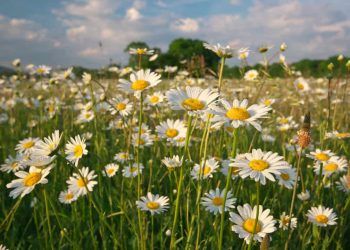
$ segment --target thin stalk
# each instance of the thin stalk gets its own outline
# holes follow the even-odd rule
[[[254,223],[254,227],[253,232],[251,236],[251,240],[249,242],[248,246],[248,250],[250,250],[252,247],[254,239],[254,236],[256,233],[257,226],[259,222],[258,220],[259,216],[260,200],[260,182],[256,182],[257,195],[256,206],[257,208],[256,215]]]
[[[223,76],[223,72],[225,63],[225,59],[227,58],[223,57],[221,58],[220,67],[219,75],[218,86],[219,84],[218,89],[219,94],[221,91]]]

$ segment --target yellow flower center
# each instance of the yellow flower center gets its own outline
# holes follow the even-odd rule
[[[131,85],[131,88],[136,91],[141,91],[147,88],[150,84],[148,81],[142,80],[138,80],[134,81]]]
[[[139,47],[136,51],[137,54],[141,55],[146,53],[146,49],[140,48]]]
[[[248,78],[250,79],[254,79],[256,76],[257,75],[253,72],[249,72],[251,73],[248,73]]]
[[[203,170],[203,174],[206,175],[208,175],[211,171],[212,170],[211,167],[207,166],[205,166]]]
[[[283,217],[281,221],[283,225],[289,225],[290,219],[288,216],[284,216],[286,217]]]
[[[301,83],[297,83],[297,88],[300,90],[304,90],[304,85]]]
[[[137,167],[130,167],[130,172],[132,173],[137,172]]]
[[[153,103],[153,104],[158,102],[159,101],[159,97],[157,96],[151,96],[150,98],[150,102]]]
[[[255,227],[255,219],[251,218],[250,218],[246,220],[245,220],[243,224],[243,226],[244,230],[252,234],[254,233],[254,226],[255,228],[255,234],[260,232],[261,230],[261,226],[259,221],[258,220]]]
[[[121,154],[119,155],[120,159],[127,159],[128,158],[128,154],[124,153],[125,154]]]
[[[29,141],[23,144],[23,148],[28,149],[34,146],[35,142],[33,141]]]
[[[121,102],[121,103],[116,104],[115,107],[117,110],[121,111],[126,109],[126,104]]]
[[[69,200],[68,201],[72,199],[73,199],[74,195],[71,193],[67,193],[65,196],[65,200]]]
[[[339,138],[345,138],[350,137],[350,133],[338,133],[336,136]]]
[[[244,108],[230,108],[226,113],[226,115],[229,119],[234,120],[238,120],[242,121],[248,119],[250,116],[249,112]]]
[[[328,157],[330,156],[324,153],[319,153],[315,155],[315,158],[320,161],[325,161],[329,160],[330,157]]]
[[[288,181],[290,178],[289,174],[285,173],[283,173],[280,175],[283,180]]]
[[[54,104],[50,104],[48,107],[48,111],[49,113],[53,113],[55,111],[55,107]]]
[[[322,214],[321,214],[319,215],[318,215],[315,217],[316,221],[320,223],[325,224],[328,222],[328,217]]]
[[[88,180],[86,178],[82,179],[84,178],[79,178],[77,181],[77,185],[79,188],[83,188],[84,187],[88,184]]]
[[[41,179],[42,175],[41,172],[36,172],[32,173],[29,173],[23,180],[23,182],[24,186],[29,187],[36,185]]]
[[[44,68],[37,68],[37,70],[36,70],[38,74],[43,74],[45,72]]]
[[[182,102],[182,106],[187,110],[194,111],[198,110],[202,110],[205,106],[203,102],[202,103],[199,99],[193,98],[187,98]]]
[[[16,169],[18,167],[19,163],[17,162],[13,162],[11,165],[12,169]]]
[[[83,149],[81,145],[76,145],[73,152],[75,157],[75,158],[79,158],[82,157],[83,153]]]
[[[266,106],[270,106],[272,102],[270,99],[266,99],[264,102],[264,103]]]
[[[111,168],[107,170],[107,172],[110,176],[111,175],[115,172],[115,169]]]
[[[261,160],[251,160],[249,163],[250,168],[252,168],[254,170],[258,171],[262,171],[268,168],[269,167],[269,163],[265,162],[267,161]]]
[[[91,113],[86,113],[85,116],[86,120],[87,119],[91,117]]]
[[[286,118],[281,118],[279,121],[280,124],[286,124],[290,121]]]
[[[338,169],[338,165],[335,163],[330,163],[328,164],[323,168],[327,171],[331,171],[332,172],[337,170]]]
[[[178,130],[170,128],[166,130],[166,136],[170,138],[174,138],[175,137],[179,134]]]
[[[151,209],[152,210],[158,209],[160,206],[160,204],[158,202],[150,201],[146,203],[147,208]]]
[[[223,198],[219,197],[214,197],[212,200],[213,205],[218,206],[222,206],[223,204]]]

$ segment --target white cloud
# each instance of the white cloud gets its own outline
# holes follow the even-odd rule
[[[142,17],[139,11],[134,7],[132,7],[128,9],[126,13],[126,18],[131,21],[135,21],[140,19]]]
[[[190,18],[184,18],[176,20],[172,25],[172,28],[175,30],[181,31],[186,33],[193,32],[197,32],[199,29],[199,24],[197,20]]]

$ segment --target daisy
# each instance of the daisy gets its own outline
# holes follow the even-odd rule
[[[312,159],[318,162],[324,162],[328,161],[331,157],[335,155],[334,153],[333,153],[329,150],[324,150],[316,149],[316,151],[310,152],[311,153],[306,155],[307,157]]]
[[[203,43],[204,48],[205,48],[214,52],[218,57],[225,58],[230,58],[234,56],[235,52],[236,51],[229,46],[230,45],[225,46],[221,46],[219,43],[216,45],[212,45],[207,43]]]
[[[221,162],[222,168],[221,172],[226,176],[228,175],[230,168],[232,168],[231,175],[232,180],[236,179],[239,175],[239,171],[240,169],[238,167],[234,166],[230,166],[231,162],[232,164],[233,159],[226,159],[228,160],[224,160]]]
[[[156,92],[150,95],[147,95],[146,101],[149,105],[154,106],[155,106],[163,102],[165,98],[165,97],[162,93],[158,91],[159,92]]]
[[[87,155],[88,151],[86,148],[85,140],[84,136],[82,139],[80,136],[81,135],[78,135],[73,138],[71,137],[69,142],[66,146],[65,152],[67,156],[67,160],[75,164],[75,166],[78,166],[78,163],[80,159],[81,159],[83,155]]]
[[[89,192],[93,192],[93,188],[97,183],[97,181],[93,180],[98,176],[94,174],[96,173],[93,169],[90,173],[88,167],[82,167],[82,169],[77,171],[81,172],[79,173],[81,174],[75,173],[73,173],[73,174],[66,183],[68,184],[68,189],[72,191],[76,197],[77,197],[85,195]]]
[[[20,141],[19,142],[16,146],[15,150],[20,153],[29,154],[31,154],[33,150],[34,149],[36,144],[40,139],[38,138],[32,138],[30,137]]]
[[[311,207],[311,208],[306,215],[308,217],[308,221],[318,226],[325,227],[328,225],[335,225],[338,223],[336,222],[337,218],[335,211],[334,213],[332,208],[326,208],[323,206],[319,205],[318,207]]]
[[[182,157],[181,159],[178,155],[174,155],[172,158],[168,157],[164,157],[166,158],[162,159],[162,163],[169,169],[167,170],[174,170],[174,169],[182,166]]]
[[[16,157],[12,157],[10,154],[3,165],[2,163],[0,170],[3,172],[5,172],[10,173],[11,171],[14,172],[25,168],[25,164],[23,164],[23,161],[25,157],[23,154],[17,154]]]
[[[297,226],[297,218],[295,217],[291,217],[290,219],[289,215],[286,215],[286,212],[283,212],[280,217],[279,224],[279,228],[283,229],[281,230],[295,229]]]
[[[284,169],[280,171],[281,173],[280,175],[276,175],[277,180],[279,181],[278,184],[287,188],[288,189],[292,189],[294,186],[296,179],[296,169],[289,167],[291,168]]]
[[[209,193],[205,193],[204,196],[206,196],[201,198],[201,203],[205,208],[205,210],[215,214],[215,216],[218,212],[222,214],[224,199],[225,189],[220,192],[220,191],[219,187],[214,190],[210,190]],[[232,193],[228,190],[225,205],[225,211],[230,211],[228,210],[235,208],[234,203],[235,203],[237,199],[233,197]]]
[[[130,48],[129,50],[129,54],[138,55],[150,55],[154,54],[154,50],[150,50],[147,48]]]
[[[257,182],[259,181],[262,185],[266,185],[266,178],[272,181],[276,181],[273,175],[280,175],[282,172],[282,170],[289,169],[290,167],[288,163],[284,161],[282,156],[280,156],[276,153],[270,152],[264,152],[260,149],[253,149],[252,153],[248,153],[244,154],[245,158],[236,157],[232,165],[236,166],[240,169],[239,174],[244,180],[247,176],[253,179]]]
[[[272,109],[263,105],[259,105],[255,104],[249,107],[248,106],[248,100],[244,99],[241,103],[239,100],[235,99],[231,104],[225,100],[221,100],[223,108],[217,106],[213,107],[211,113],[215,114],[212,122],[226,125],[230,125],[235,128],[245,125],[245,126],[250,125],[254,126],[258,131],[262,130],[259,119],[266,118],[268,113]]]
[[[137,207],[143,211],[149,211],[153,217],[154,214],[159,214],[165,211],[169,208],[169,198],[166,196],[159,196],[158,194],[154,195],[148,191],[147,196],[145,196],[141,197],[139,201],[136,201],[136,203]]]
[[[57,148],[58,147],[62,137],[62,134],[60,134],[59,130],[55,130],[53,134],[52,132],[52,135],[48,137],[46,137],[42,140],[38,141],[35,145],[33,149],[33,155],[48,156],[52,154]]]
[[[240,48],[238,51],[238,58],[241,60],[246,60],[248,57],[250,52],[249,48]]]
[[[78,117],[76,122],[79,124],[79,123],[83,123],[92,121],[95,117],[94,112],[91,110],[87,110],[89,111],[82,110]]]
[[[212,174],[216,172],[216,170],[219,166],[219,163],[214,159],[216,158],[211,158],[207,160],[206,159],[205,164],[201,163],[201,165],[197,164],[196,163],[191,172],[191,174],[192,178],[198,180],[201,178],[203,179],[212,178],[213,176]]]
[[[138,169],[137,163],[135,163],[131,166],[127,166],[123,168],[122,172],[124,177],[129,178],[133,178],[137,176],[139,172],[141,175],[142,173],[142,171],[144,167],[143,164],[139,164],[139,168]]]
[[[259,74],[257,70],[252,69],[250,70],[249,70],[245,73],[244,78],[247,81],[254,81],[258,78]]]
[[[282,132],[289,131],[287,130],[293,129],[298,127],[298,124],[294,121],[292,116],[288,116],[290,117],[278,117],[277,120],[278,126],[277,124],[277,129]]]
[[[343,132],[333,131],[331,132],[327,132],[325,136],[326,138],[339,139],[343,139],[350,138],[350,132]]]
[[[280,46],[280,51],[284,52],[287,48],[288,47],[286,43],[284,41]]]
[[[91,82],[92,78],[91,74],[90,74],[86,72],[85,71],[82,75],[82,81],[85,82],[83,83],[87,85]]]
[[[50,173],[51,168],[39,169],[35,167],[30,167],[29,172],[21,171],[16,172],[15,175],[20,178],[18,179],[13,180],[8,184],[5,186],[8,188],[15,188],[10,192],[10,196],[14,199],[18,197],[18,196],[23,197],[29,193],[34,189],[37,184],[44,184],[48,183],[48,181],[45,177]]]
[[[153,72],[152,72],[148,69],[144,71],[143,69],[129,75],[131,76],[130,77],[130,81],[124,80],[126,79],[121,79],[118,81],[122,84],[118,87],[127,93],[139,93],[151,87],[153,87],[157,85],[161,82],[161,76]]]
[[[21,60],[18,58],[17,58],[12,61],[12,65],[15,67],[19,67],[21,64]]]
[[[44,65],[40,65],[36,67],[35,66],[34,70],[36,74],[44,76],[42,75],[48,75],[50,72],[52,68],[48,66]]]
[[[308,83],[304,78],[300,77],[298,78],[294,81],[294,85],[297,91],[301,93],[307,92],[311,89],[310,88]]]
[[[330,176],[331,174],[336,173],[343,172],[347,170],[348,164],[346,159],[338,157],[339,156],[332,156],[327,161],[323,163],[322,171],[322,175]],[[321,163],[317,163],[314,167],[314,171],[317,175],[320,171],[321,167]]]
[[[199,113],[205,111],[209,107],[219,98],[219,94],[215,91],[208,89],[204,89],[197,87],[191,87],[187,86],[185,90],[177,89],[173,89],[169,90],[166,94],[168,101],[170,105],[172,110],[184,110],[189,112],[189,114],[194,114]]]
[[[177,120],[167,119],[167,121],[165,122],[161,122],[156,128],[158,135],[162,138],[167,139],[168,142],[175,142],[180,138],[185,138],[186,136],[187,129],[184,124],[182,120]]]
[[[5,245],[1,244],[0,245],[0,250],[9,250]]]
[[[52,156],[38,155],[32,155],[27,159],[23,160],[23,162],[22,163],[28,166],[33,166],[37,168],[44,168],[51,164],[56,158],[56,156]]]
[[[306,201],[310,198],[310,194],[308,190],[304,190],[306,191],[302,192],[296,196],[302,201]]]
[[[134,147],[138,147],[142,148],[147,147],[153,145],[153,139],[150,134],[146,133],[141,134],[141,136],[139,139],[139,135],[135,133],[135,134],[132,135],[132,145],[133,143]]]
[[[119,165],[112,163],[108,164],[104,167],[104,171],[103,174],[108,176],[109,177],[113,177],[119,169]]]
[[[237,209],[239,214],[230,211],[230,221],[234,223],[232,227],[232,231],[236,232],[240,238],[244,239],[248,245],[251,240],[252,240],[261,242],[266,235],[276,231],[275,222],[274,217],[270,215],[270,209],[263,210],[263,206],[259,205],[259,210],[257,224],[256,221],[256,216],[258,207],[256,206],[252,209],[249,204],[244,204],[243,207],[238,205]]]
[[[260,104],[264,105],[269,107],[270,106],[276,102],[276,99],[270,98],[261,98],[259,101]]]
[[[113,159],[121,163],[124,163],[125,162],[133,159],[133,155],[126,152],[119,152],[121,153],[117,153],[114,157]]]
[[[60,192],[59,197],[59,201],[64,204],[69,204],[76,200],[77,200],[77,196],[70,190],[68,188],[68,190]]]
[[[151,131],[148,125],[144,123],[142,123],[141,128],[141,135],[144,134],[148,134],[148,136],[151,132]],[[139,127],[137,126],[133,128],[135,129],[133,130],[135,134],[138,134],[139,130]]]
[[[112,115],[119,114],[124,117],[130,115],[133,106],[132,105],[127,98],[124,99],[120,96],[113,98],[110,103],[109,111],[110,111]]]
[[[349,192],[350,194],[350,175],[345,175],[341,177],[340,176],[340,181],[338,181],[336,182],[338,190],[342,191],[348,194]]]

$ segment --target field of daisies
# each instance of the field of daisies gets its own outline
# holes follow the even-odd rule
[[[216,53],[220,60],[217,72],[200,78],[182,68],[164,65],[163,69],[152,71],[143,67],[141,59],[153,57],[154,51],[143,48],[133,48],[128,52],[140,62],[136,68],[108,68],[113,77],[106,79],[85,72],[80,76],[73,74],[73,69],[55,70],[48,66],[22,65],[18,58],[12,62],[18,74],[0,78],[0,249],[237,249],[347,249],[350,243],[350,173],[349,169],[350,147],[349,77],[339,74],[345,68],[350,74],[350,64],[340,54],[337,65],[329,64],[327,73],[323,79],[306,78],[289,66],[283,54],[287,47],[285,43],[273,50],[267,47],[260,48],[261,66],[258,70],[247,68],[247,58],[251,51],[246,48],[236,51],[227,46],[204,44],[205,48]],[[225,62],[234,57],[241,59],[241,79],[230,79],[223,77]],[[269,72],[270,58],[278,58],[286,76],[282,79],[271,78]]]

